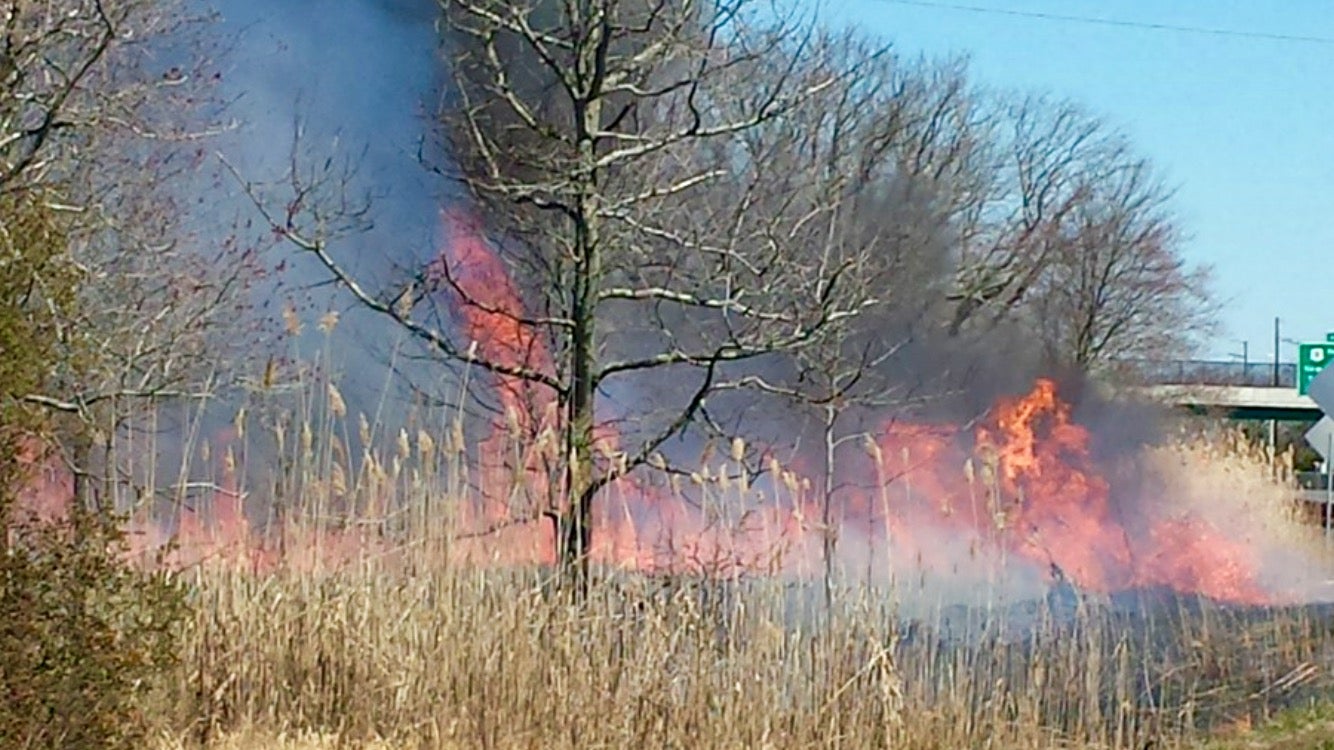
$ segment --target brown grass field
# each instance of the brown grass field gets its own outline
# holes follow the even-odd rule
[[[487,480],[513,498],[528,480],[521,471],[499,481],[472,468],[479,450],[448,417],[400,431],[349,414],[336,387],[302,387],[297,408],[264,416],[238,412],[224,446],[189,441],[186,466],[169,473],[212,492],[211,512],[181,491],[172,508],[137,515],[142,552],[165,556],[188,592],[191,614],[174,671],[143,703],[162,750],[552,748],[991,748],[1284,749],[1329,747],[1334,712],[1334,548],[1294,510],[1286,456],[1270,457],[1235,433],[1184,434],[1138,453],[1127,468],[1162,520],[1204,519],[1238,566],[1257,570],[1265,590],[1284,593],[1270,606],[1234,606],[1188,593],[1142,590],[1138,599],[1113,599],[1090,587],[1036,589],[1012,556],[970,552],[954,579],[918,558],[896,561],[847,535],[827,595],[816,540],[824,531],[806,514],[794,539],[791,514],[749,511],[759,491],[706,456],[693,476],[663,492],[695,491],[698,523],[681,527],[697,543],[672,548],[696,563],[687,570],[651,571],[623,549],[601,555],[588,596],[578,601],[555,584],[534,526],[460,514]],[[964,496],[945,516],[1002,506],[998,466],[981,457],[937,467]],[[770,465],[774,481],[762,507],[797,507],[810,485],[782,466]],[[902,477],[883,483],[875,502],[888,511],[926,493],[930,483]],[[147,487],[166,484],[156,460],[126,469]],[[1016,533],[997,512],[991,541]],[[880,478],[892,475],[879,449],[868,450]],[[125,445],[121,456],[158,455],[152,446]],[[758,532],[736,536],[730,528],[763,518]],[[156,548],[167,525],[175,529],[174,546]],[[603,502],[612,509],[626,500],[614,489]],[[684,506],[685,498],[667,493],[655,501]],[[262,522],[265,547],[254,546]]]
[[[304,499],[288,520],[286,556],[265,566],[228,559],[226,542],[184,568],[195,613],[172,684],[151,704],[163,748],[576,748],[666,747],[689,748],[1320,748],[1334,725],[1322,708],[1333,685],[1334,611],[1314,604],[1237,610],[1186,596],[1169,597],[1135,616],[1113,610],[1100,595],[1083,592],[1061,602],[1009,600],[1005,590],[979,591],[970,608],[932,607],[910,581],[869,587],[850,574],[826,607],[814,579],[757,575],[739,583],[688,575],[650,575],[603,566],[587,600],[577,604],[553,587],[542,566],[460,564],[456,530],[423,514],[364,514],[392,489],[392,508],[418,508],[440,487],[461,487],[463,468],[423,457],[438,447],[399,444],[399,462],[376,459],[344,470],[345,451],[320,452],[307,427],[275,493]],[[1319,580],[1330,556],[1317,532],[1294,519],[1285,482],[1275,480],[1270,459],[1233,435],[1150,448],[1139,465],[1167,488],[1163,501],[1239,522],[1229,533],[1250,535],[1302,562],[1301,578]],[[910,618],[901,604],[917,601]]]

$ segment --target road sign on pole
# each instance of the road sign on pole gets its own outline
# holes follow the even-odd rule
[[[1322,457],[1326,467],[1330,466],[1331,458],[1334,458],[1334,454],[1329,447],[1334,438],[1334,418],[1326,415],[1305,433],[1305,438],[1310,446]]]
[[[1328,334],[1327,332],[1326,342],[1333,343],[1334,343],[1334,332],[1329,332]]]
[[[1311,383],[1325,368],[1330,362],[1334,361],[1334,343],[1306,343],[1299,345],[1298,369],[1297,376],[1299,394],[1305,395],[1309,393]],[[1334,403],[1330,403],[1325,409],[1326,413],[1334,412]]]
[[[1334,368],[1323,368],[1308,381],[1306,393],[1326,415],[1307,433],[1307,439],[1324,458],[1325,502],[1323,508],[1326,539],[1328,540],[1334,530],[1334,473],[1331,473],[1331,458],[1334,458],[1334,422],[1329,415],[1334,413]]]

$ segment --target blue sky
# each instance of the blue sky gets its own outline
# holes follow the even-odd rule
[[[1191,259],[1215,267],[1215,291],[1223,304],[1222,331],[1205,353],[1224,360],[1248,341],[1251,360],[1271,359],[1274,316],[1281,317],[1284,338],[1321,341],[1334,327],[1334,220],[1334,111],[1334,4],[1327,0],[919,0],[936,8],[887,0],[808,0],[822,5],[827,20],[856,24],[888,39],[905,55],[969,54],[975,79],[996,88],[1047,91],[1076,100],[1124,130],[1178,191],[1175,206],[1188,239],[1184,250]],[[333,123],[351,141],[370,140],[376,167],[388,174],[414,173],[416,136],[420,128],[420,98],[435,68],[431,48],[435,0],[216,0],[235,30],[245,29],[244,63],[231,80],[246,96],[238,105],[250,126],[240,162],[284,156],[295,100],[314,125]],[[1139,29],[951,9],[947,5],[1331,39],[1327,44]],[[393,202],[408,214],[423,212],[419,202],[434,199],[415,184],[398,186],[405,200]],[[1283,344],[1284,361],[1295,358],[1295,346]]]
[[[1328,44],[1117,27],[873,0],[824,0],[830,18],[857,24],[890,40],[904,54],[968,53],[976,80],[994,87],[1048,91],[1077,100],[1125,131],[1178,191],[1175,206],[1188,239],[1184,249],[1190,259],[1215,267],[1215,292],[1223,304],[1221,333],[1206,349],[1207,354],[1224,360],[1248,339],[1251,361],[1272,359],[1274,316],[1281,317],[1283,338],[1320,341],[1334,326],[1334,158],[1334,9],[1327,0],[1193,0],[1185,3],[1148,0],[923,0],[928,3],[1270,34],[1329,38]],[[1295,358],[1295,346],[1284,343],[1281,350],[1285,361]]]

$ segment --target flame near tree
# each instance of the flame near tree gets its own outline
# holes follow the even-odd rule
[[[744,0],[707,14],[694,4],[595,3],[554,6],[541,0],[456,0],[445,7],[456,95],[441,116],[452,169],[469,193],[468,213],[449,212],[440,261],[416,279],[411,296],[370,289],[345,269],[323,228],[341,226],[337,205],[321,207],[313,179],[295,169],[287,177],[296,200],[269,202],[250,192],[257,208],[282,238],[311,255],[364,308],[386,316],[446,360],[465,363],[491,380],[505,414],[477,463],[483,472],[523,476],[532,502],[516,509],[510,497],[487,497],[484,527],[531,535],[533,549],[585,582],[590,559],[626,548],[681,550],[681,536],[720,528],[708,514],[632,481],[669,440],[703,424],[704,403],[750,360],[808,350],[813,342],[836,340],[868,309],[880,306],[891,270],[874,263],[893,254],[899,227],[847,218],[844,209],[883,190],[873,173],[893,172],[898,154],[886,149],[873,168],[842,169],[868,153],[853,147],[882,141],[871,124],[878,100],[860,75],[883,60],[881,50],[854,56],[837,39]],[[996,408],[994,421],[969,437],[997,477],[981,499],[956,474],[966,457],[948,426],[918,426],[908,438],[888,428],[873,447],[887,466],[907,447],[912,466],[880,468],[872,495],[843,501],[845,518],[856,510],[897,560],[911,552],[930,557],[927,529],[956,534],[1062,570],[1092,589],[1152,581],[1145,559],[1209,580],[1187,562],[1169,562],[1165,540],[1206,533],[1199,523],[1159,523],[1135,539],[1111,510],[1108,486],[1088,460],[1086,436],[1045,383],[1030,398]],[[734,525],[751,531],[722,545],[752,551],[766,537],[802,549],[812,535],[830,534],[807,486],[789,471],[768,480],[785,488],[783,504],[741,510]],[[677,387],[671,417],[639,434],[613,432],[598,412],[605,388],[647,374]],[[459,326],[436,328],[414,315],[419,305],[440,295],[451,299]],[[653,329],[633,342],[614,324],[650,320]],[[507,428],[529,442],[518,451],[498,449]],[[503,257],[484,242],[479,225],[505,240]],[[910,476],[913,491],[900,497],[885,485]],[[739,552],[715,555],[736,561],[757,557]],[[702,483],[731,475],[711,469]],[[601,547],[598,538],[629,541]]]
[[[1157,586],[1227,601],[1256,604],[1276,600],[1259,581],[1260,559],[1255,547],[1226,537],[1204,517],[1143,507],[1115,508],[1111,484],[1092,457],[1090,431],[1075,421],[1052,380],[1040,379],[1027,395],[1000,400],[976,428],[888,421],[866,446],[877,476],[868,488],[842,497],[835,529],[820,528],[822,501],[799,476],[770,463],[768,502],[746,504],[759,494],[745,484],[741,444],[715,472],[705,465],[686,491],[657,488],[622,466],[605,486],[598,512],[590,515],[588,559],[641,572],[684,571],[727,577],[760,574],[809,574],[820,569],[821,539],[829,533],[864,534],[870,547],[884,549],[887,571],[925,567],[943,571],[959,563],[952,549],[968,545],[989,562],[1008,556],[1037,570],[1064,576],[1081,589],[1106,593]],[[478,494],[456,500],[475,508],[457,514],[463,522],[455,559],[465,563],[552,564],[560,561],[558,529],[546,519],[560,510],[540,505],[562,499],[548,483],[560,481],[558,443],[545,438],[564,429],[549,390],[507,373],[551,367],[549,354],[527,324],[518,292],[502,264],[471,223],[446,213],[444,251],[434,273],[446,281],[446,294],[455,295],[464,333],[479,355],[499,364],[490,382],[505,411],[473,453],[483,482]],[[222,474],[208,517],[185,508],[177,525],[178,562],[221,560],[259,569],[290,563],[252,531],[242,505],[235,455],[224,434],[218,440]],[[304,540],[326,559],[308,561],[330,565],[383,542],[346,533],[323,532],[319,541]],[[698,500],[735,470],[743,486],[730,496],[742,505],[723,522]],[[69,492],[59,473],[28,487],[27,505],[51,515],[55,497]],[[606,426],[597,434],[603,458],[617,464],[617,435]],[[138,530],[148,547],[163,541],[161,530],[146,522]],[[510,495],[517,475],[534,502],[516,504]]]
[[[722,371],[745,361],[800,348],[829,334],[875,301],[854,270],[859,259],[875,253],[874,241],[850,242],[840,232],[839,206],[849,195],[846,181],[832,172],[819,177],[798,174],[770,156],[791,144],[789,116],[822,110],[827,96],[852,108],[868,94],[852,90],[860,70],[831,66],[836,47],[789,57],[791,39],[811,39],[815,32],[805,19],[777,17],[751,24],[749,2],[725,5],[609,3],[557,6],[541,1],[465,0],[444,5],[458,105],[440,113],[453,162],[478,214],[518,260],[535,334],[548,341],[558,364],[551,373],[529,360],[523,372],[483,354],[491,367],[550,388],[558,417],[559,500],[550,507],[562,566],[582,581],[593,545],[594,499],[624,474],[647,463],[667,441],[698,425],[705,401],[722,387]],[[664,420],[638,433],[611,434],[598,412],[603,389],[648,374],[679,386]],[[837,144],[822,142],[814,152],[837,153]],[[647,330],[626,332],[634,321],[651,321]],[[474,328],[486,313],[466,316]]]
[[[1135,518],[1147,531],[1134,534],[1113,506],[1110,486],[1090,455],[1091,433],[1072,419],[1070,405],[1060,400],[1054,381],[1043,379],[1026,396],[1000,401],[971,435],[972,455],[960,443],[961,427],[890,422],[872,446],[884,486],[845,501],[839,524],[848,529],[873,529],[874,543],[888,545],[895,565],[923,559],[948,568],[949,559],[933,560],[930,540],[946,535],[1032,562],[1037,569],[1060,571],[1079,587],[1104,593],[1156,585],[1231,601],[1262,602],[1269,598],[1257,579],[1257,562],[1247,546],[1227,540],[1203,518]],[[707,545],[716,561],[725,546],[728,573],[755,572],[756,561],[776,559],[779,545],[792,557],[786,568],[813,570],[814,538],[832,530],[815,528],[809,521],[820,517],[819,501],[793,486],[786,507],[752,523],[746,533],[721,540],[696,507],[634,481],[622,480],[616,485],[625,513],[598,513],[590,530],[598,560],[642,569],[687,567]],[[475,304],[461,304],[467,335],[487,357],[514,367],[547,366],[545,351],[522,325],[523,307],[496,257],[468,222],[446,221],[449,232],[444,259],[454,293]],[[541,418],[553,413],[527,384],[499,375],[495,382],[503,405],[529,431],[560,428]],[[502,464],[511,427],[499,422],[479,452],[482,463]],[[526,541],[538,560],[551,561],[554,539],[534,528]],[[976,477],[957,470],[966,463],[988,467],[991,480],[979,493]],[[490,521],[522,520],[499,510],[487,515]],[[601,440],[614,446],[615,436],[604,428]],[[873,496],[888,491],[889,498],[878,508]],[[914,486],[916,491],[901,497],[894,489]],[[541,476],[532,463],[523,468],[533,476]]]
[[[820,568],[821,540],[828,533],[863,534],[870,547],[884,550],[885,569],[948,569],[959,562],[943,540],[973,548],[987,561],[1005,557],[1030,563],[1033,570],[1059,572],[1084,590],[1108,592],[1156,586],[1232,602],[1263,603],[1277,600],[1260,582],[1261,555],[1254,544],[1229,538],[1203,516],[1141,505],[1128,510],[1115,507],[1111,485],[1090,454],[1091,433],[1075,421],[1052,380],[1039,380],[1028,395],[999,401],[977,428],[891,421],[867,443],[876,475],[867,490],[842,497],[833,529],[820,527],[822,499],[812,495],[810,483],[772,463],[767,481],[769,496],[721,521],[686,493],[654,487],[633,474],[613,430],[604,425],[594,435],[607,468],[598,512],[589,511],[584,559],[641,571],[687,571],[728,576],[764,573],[810,573]],[[562,563],[561,529],[548,519],[571,511],[539,503],[569,501],[560,483],[561,443],[550,438],[566,432],[549,354],[534,329],[505,266],[465,215],[447,212],[441,259],[430,271],[437,293],[452,295],[472,357],[484,362],[504,411],[475,453],[481,475],[519,476],[539,505],[517,504],[505,494],[480,493],[480,511],[459,513],[466,525],[455,558],[464,563]],[[281,554],[253,532],[244,510],[235,457],[224,436],[217,442],[222,481],[211,502],[183,509],[176,529],[177,562],[220,560],[258,569],[292,563],[292,546]],[[310,564],[331,565],[383,542],[358,534],[326,531],[300,551]],[[58,471],[28,488],[27,505],[51,510],[66,483]],[[147,549],[164,541],[162,528],[142,520],[134,531]],[[697,488],[726,483],[730,470],[727,465],[691,478]],[[397,314],[369,296],[362,301],[386,314]],[[737,497],[761,496],[744,485]],[[515,437],[529,441],[515,456]],[[499,480],[484,483],[493,489],[508,486]],[[741,469],[740,450],[730,458]]]

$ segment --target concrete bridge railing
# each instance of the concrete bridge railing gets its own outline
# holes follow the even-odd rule
[[[1296,369],[1295,363],[1280,363],[1277,367],[1272,363],[1199,360],[1122,360],[1115,366],[1132,378],[1145,384],[1166,385],[1219,385],[1296,388]]]

